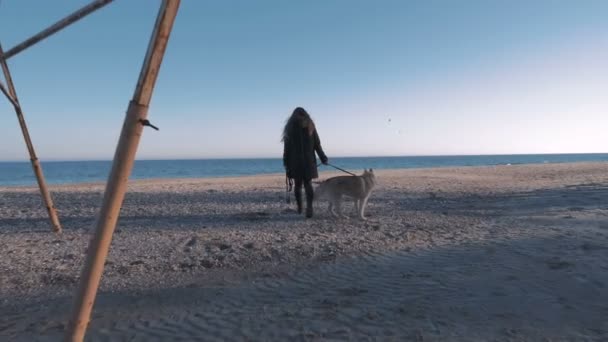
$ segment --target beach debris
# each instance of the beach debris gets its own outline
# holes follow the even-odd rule
[[[229,244],[225,243],[220,243],[218,246],[219,249],[223,251],[223,250],[230,249],[233,247]]]
[[[197,240],[196,236],[191,237],[188,241],[187,241],[185,245],[186,247],[190,247],[194,246],[197,242]]]
[[[127,275],[125,274],[129,273],[129,268],[126,266],[119,266],[117,272],[122,275]]]

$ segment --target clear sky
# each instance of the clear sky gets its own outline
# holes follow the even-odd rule
[[[608,1],[570,1],[406,0],[222,1],[182,0],[151,104],[149,118],[161,131],[146,129],[138,153],[138,159],[240,157],[281,157],[280,132],[287,117],[296,105],[306,108],[314,118],[327,156],[413,155],[607,152],[608,114]],[[126,109],[134,89],[159,4],[156,0],[118,0],[9,60],[15,82],[38,155],[43,160],[112,159]],[[0,42],[8,49],[88,2],[79,0],[0,0]],[[27,152],[12,107],[2,98],[0,102],[0,160],[28,160]]]

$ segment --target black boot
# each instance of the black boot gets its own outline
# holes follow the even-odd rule
[[[296,203],[297,205],[297,210],[298,214],[301,214],[303,209],[302,200],[302,196],[301,192],[295,192]]]
[[[294,193],[296,200],[297,206],[297,210],[298,214],[301,214],[303,209],[302,202],[302,193],[303,179],[301,178],[295,178],[294,180],[295,182]]]
[[[305,188],[307,205],[306,210],[306,217],[310,219],[313,215],[313,203],[314,195],[312,185],[310,181],[309,181],[305,183]]]
[[[313,210],[312,203],[308,204],[307,202],[306,215],[307,218],[312,218],[313,216]]]

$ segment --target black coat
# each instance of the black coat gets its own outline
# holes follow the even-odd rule
[[[283,163],[287,173],[288,178],[300,178],[307,180],[318,178],[317,162],[315,152],[317,153],[322,162],[326,163],[328,159],[323,151],[319,137],[315,129],[312,135],[308,135],[308,128],[298,128],[289,136],[285,138],[284,143]]]

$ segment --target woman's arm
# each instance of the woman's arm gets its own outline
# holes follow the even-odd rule
[[[316,130],[315,130],[313,134],[314,144],[314,149],[318,155],[324,165],[328,163],[328,159],[323,150],[321,144],[319,136]]]

